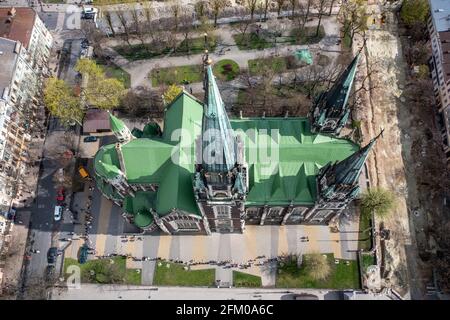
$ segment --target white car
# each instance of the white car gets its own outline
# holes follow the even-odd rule
[[[60,221],[62,217],[63,209],[63,207],[61,206],[55,206],[54,216],[54,220],[56,221]]]

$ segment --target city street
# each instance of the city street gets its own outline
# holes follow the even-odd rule
[[[338,300],[343,299],[341,291],[337,291],[306,289],[270,289],[216,288],[167,287],[130,286],[110,285],[103,285],[83,284],[80,289],[69,289],[53,288],[51,300],[95,300],[99,299],[106,300],[224,300],[293,300],[295,294],[304,294],[315,295],[320,300]]]

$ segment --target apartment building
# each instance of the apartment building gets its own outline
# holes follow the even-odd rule
[[[0,212],[7,210],[16,194],[21,192],[20,178],[25,172],[25,165],[27,161],[27,145],[32,138],[30,134],[37,116],[43,109],[40,99],[43,77],[48,73],[47,64],[52,44],[52,36],[34,10],[30,8],[0,8],[0,64],[1,68],[0,77]]]
[[[432,48],[432,56],[430,59],[431,72],[434,86],[435,97],[437,102],[439,123],[440,125],[444,150],[447,158],[447,162],[450,167],[450,1],[446,0],[429,0],[431,14],[428,23],[428,27],[430,35]]]

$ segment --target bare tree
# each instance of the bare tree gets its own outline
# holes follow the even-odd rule
[[[310,13],[312,2],[314,0],[304,0],[307,2],[300,2],[299,5],[297,21],[298,22],[299,30],[300,31],[304,30],[304,28],[308,20]]]
[[[103,56],[103,50],[101,45],[104,39],[104,35],[101,32],[95,25],[95,23],[91,20],[82,20],[81,29],[81,30],[91,46],[93,47],[93,51],[96,56],[101,57]]]
[[[344,36],[347,35],[350,39],[349,47],[351,47],[353,43],[353,40],[356,34],[363,34],[367,29],[367,21],[368,15],[366,12],[366,6],[357,3],[352,1],[347,1],[342,4],[340,10],[338,17],[338,21],[342,24]]]
[[[171,17],[172,15],[174,26],[174,31],[176,32],[178,31],[179,23],[179,18],[183,9],[179,0],[175,0],[171,3],[170,7]]]
[[[204,0],[197,0],[194,5],[194,10],[198,19],[200,20],[207,15],[208,6],[208,2]]]
[[[318,22],[316,30],[316,36],[320,35],[319,34],[321,23],[322,19],[324,14],[326,14],[326,9],[328,8],[329,2],[331,0],[315,0],[313,3],[314,10],[315,8],[317,12]]]
[[[214,19],[214,27],[217,27],[217,21],[218,17],[223,10],[226,6],[227,4],[227,0],[211,0],[210,3],[209,2],[211,8]]]
[[[103,15],[111,31],[113,38],[116,35],[115,32],[112,21],[112,14],[109,10],[105,10],[107,11],[104,11]]]
[[[276,0],[277,6],[277,16],[280,16],[281,12],[282,9],[286,1],[287,0]]]
[[[234,24],[232,28],[240,34],[243,41],[245,40],[245,37],[249,28],[252,24],[252,21],[248,20],[245,15],[248,15],[248,8],[244,7],[242,7],[237,10],[238,23]]]
[[[146,28],[146,23],[145,23],[139,19],[139,9],[135,6],[131,11],[130,9],[130,14],[132,18],[132,29],[134,30],[137,37],[141,43],[142,47],[149,53],[150,51],[147,45],[146,44],[146,40],[147,32],[148,28]]]
[[[126,12],[121,9],[116,11],[116,14],[122,27],[124,31],[125,36],[125,40],[129,46],[131,46],[130,39],[130,30],[129,26],[127,22]]]
[[[255,11],[257,7],[258,1],[259,0],[245,0],[245,2],[244,4],[248,9],[250,13],[250,19],[253,21]]]
[[[160,117],[163,107],[161,100],[157,97],[161,95],[157,92],[145,87],[138,90],[134,89],[129,90],[122,100],[121,105],[122,110],[128,114],[138,117],[147,116]]]
[[[192,26],[194,21],[193,16],[189,13],[191,12],[184,12],[180,17],[180,26],[181,30],[180,30],[183,35],[187,54],[189,55],[190,51],[190,41],[189,37],[193,30]]]
[[[289,0],[291,7],[291,16],[294,17],[295,13],[295,11],[297,7],[299,0]]]
[[[266,21],[267,17],[267,15],[269,7],[271,0],[263,0],[260,3],[260,7],[261,5],[262,9],[264,16],[264,21]]]
[[[331,16],[333,7],[334,7],[334,4],[335,0],[330,0],[330,2],[328,16]]]

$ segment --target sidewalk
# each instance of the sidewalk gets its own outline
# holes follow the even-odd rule
[[[30,212],[20,212],[18,218],[23,223],[19,224],[13,223],[10,230],[9,239],[8,243],[5,243],[6,246],[13,244],[14,246],[8,248],[6,261],[2,271],[3,273],[3,281],[0,285],[0,292],[3,291],[4,296],[14,299],[18,292],[23,265],[29,229],[30,218],[31,216]]]
[[[223,54],[210,53],[210,57],[214,61],[225,59],[235,60],[241,69],[248,69],[248,60],[264,56],[274,55],[279,56],[288,56],[293,54],[296,50],[310,48],[315,48],[320,49],[325,48],[329,56],[337,56],[341,49],[339,44],[334,41],[329,41],[333,38],[339,39],[339,29],[337,23],[334,22],[335,17],[326,17],[321,21],[325,31],[325,36],[319,43],[310,45],[286,45],[270,48],[263,50],[240,50],[235,44],[232,36],[233,32],[229,26],[222,27],[220,30],[220,37],[226,41],[223,45],[230,46],[230,50]],[[114,63],[129,73],[131,78],[131,87],[146,86],[151,88],[151,82],[147,77],[153,68],[161,68],[200,64],[202,63],[203,54],[199,54],[187,56],[166,57],[157,58],[146,60],[129,61],[115,52],[112,48],[108,48],[108,52],[110,52]],[[117,39],[112,39],[105,43],[105,46],[117,45]],[[315,21],[311,21],[305,26],[313,26],[318,23]]]

